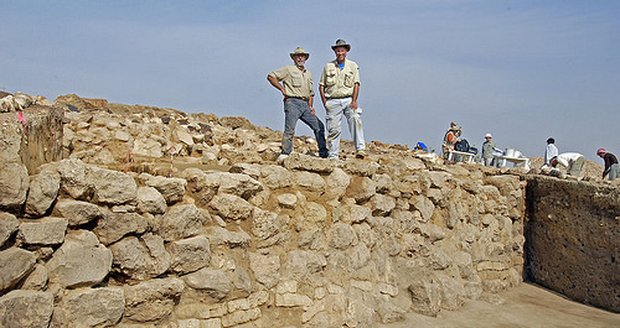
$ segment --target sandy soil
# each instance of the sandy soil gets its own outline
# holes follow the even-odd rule
[[[620,327],[620,315],[570,301],[559,295],[534,285],[527,284],[522,285],[499,295],[506,301],[499,306],[482,301],[470,301],[457,311],[441,311],[437,318],[433,318],[422,315],[414,314],[408,315],[407,320],[402,322],[378,326],[384,328],[410,328],[421,327],[444,328],[571,328],[601,328]]]

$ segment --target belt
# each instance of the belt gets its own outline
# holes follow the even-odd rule
[[[336,99],[340,99],[351,98],[352,96],[353,95],[350,95],[346,96],[332,97],[328,97],[325,99],[329,100]]]
[[[308,98],[301,97],[295,96],[286,96],[286,98],[294,99],[298,99],[302,100],[307,101],[310,99]]]

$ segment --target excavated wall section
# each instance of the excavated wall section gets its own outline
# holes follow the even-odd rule
[[[528,178],[527,191],[527,218],[525,231],[526,241],[526,273],[529,280],[565,295],[574,300],[606,309],[615,312],[620,312],[620,190],[616,187],[536,176]]]

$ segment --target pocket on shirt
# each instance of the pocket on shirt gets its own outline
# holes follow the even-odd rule
[[[294,72],[296,73],[291,74],[291,82],[292,86],[297,88],[302,86],[302,76],[300,73]]]
[[[350,73],[346,73],[344,80],[344,85],[347,87],[353,87],[354,83],[354,78],[353,73],[349,72]]]
[[[334,70],[327,70],[326,73],[326,77],[325,82],[327,86],[331,86],[335,85],[336,81],[336,71]]]

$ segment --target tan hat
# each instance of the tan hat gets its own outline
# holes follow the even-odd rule
[[[291,59],[293,59],[293,56],[301,54],[306,56],[306,60],[308,59],[310,55],[309,53],[305,51],[303,47],[297,47],[290,55]]]
[[[493,137],[490,133],[486,133],[484,137],[485,138],[493,138]]]
[[[331,46],[332,50],[335,50],[335,48],[340,47],[344,47],[348,50],[346,51],[350,51],[351,47],[351,45],[346,42],[346,41],[342,39],[337,39],[339,40],[336,40],[335,44]]]

